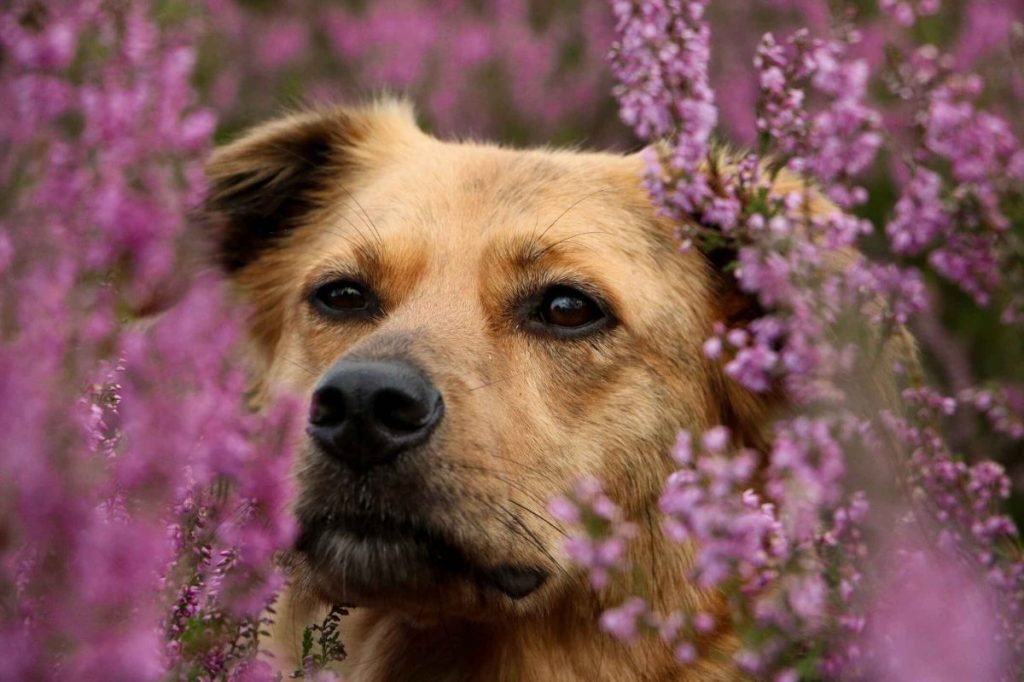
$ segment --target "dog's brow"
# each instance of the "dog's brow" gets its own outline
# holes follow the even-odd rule
[[[550,231],[556,225],[568,214],[575,208],[589,199],[610,191],[608,188],[600,188],[582,196],[577,199],[570,204],[560,213],[539,233],[535,233],[532,239],[539,247],[541,241]]]
[[[318,229],[333,235],[343,240],[356,249],[371,251],[383,248],[384,242],[380,231],[377,226],[361,203],[346,189],[346,198],[342,201],[338,202],[328,210],[323,219],[318,222]]]
[[[350,246],[350,254],[346,257],[337,257],[327,260],[319,269],[317,282],[325,277],[348,276],[360,276],[370,281],[380,281],[385,278],[387,271],[383,253],[380,245],[376,243],[354,238],[349,235],[339,234]]]
[[[536,234],[530,233],[515,235],[507,239],[502,246],[502,253],[508,261],[516,267],[523,269],[534,267],[542,260],[557,259],[568,251],[578,248],[589,248],[585,238],[595,236],[608,234],[606,230],[581,228],[573,233],[538,239]]]

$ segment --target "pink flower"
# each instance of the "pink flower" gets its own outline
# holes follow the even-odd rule
[[[647,604],[640,598],[631,598],[618,607],[604,611],[600,618],[600,625],[603,630],[617,638],[630,643],[635,640],[639,633],[641,625],[641,620],[647,615]]]
[[[998,612],[998,599],[979,577],[972,575],[955,557],[916,548],[913,542],[895,546],[888,555],[883,587],[872,607],[863,642],[870,665],[870,675],[881,682],[923,679],[952,682],[968,679],[988,682],[1006,679],[1003,674],[1011,668],[1007,648],[1001,637]],[[950,618],[947,603],[935,595],[956,595],[956,618]]]
[[[708,451],[714,453],[720,453],[725,449],[728,444],[730,435],[728,429],[722,426],[717,426],[705,432],[702,438],[702,445]]]

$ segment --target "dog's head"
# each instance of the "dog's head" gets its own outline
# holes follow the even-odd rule
[[[323,597],[340,603],[406,605],[413,609],[497,615],[535,610],[585,583],[561,551],[563,529],[546,511],[547,502],[586,475],[605,480],[613,497],[635,518],[651,512],[670,462],[668,454],[677,430],[736,420],[737,411],[754,409],[754,399],[735,395],[700,351],[714,320],[724,315],[719,277],[700,253],[680,251],[671,224],[656,215],[641,181],[641,156],[542,150],[517,151],[484,144],[442,142],[418,131],[407,108],[389,104],[362,109],[337,109],[294,116],[260,128],[216,153],[208,168],[212,187],[207,207],[223,265],[255,310],[251,326],[258,384],[264,392],[283,385],[302,391],[309,401],[308,437],[297,465],[300,573]]]

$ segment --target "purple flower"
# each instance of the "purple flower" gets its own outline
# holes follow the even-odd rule
[[[707,0],[688,1],[684,9],[679,3],[660,0],[648,0],[641,3],[613,1],[619,38],[612,50],[611,65],[618,82],[613,92],[619,100],[622,120],[642,138],[654,142],[667,140],[650,161],[646,182],[653,195],[662,198],[661,207],[678,218],[702,210],[712,195],[700,170],[708,152],[711,134],[717,122],[717,111],[708,81],[708,64],[710,57],[710,29],[704,18]],[[725,199],[710,207],[725,222],[735,222],[737,205]]]
[[[554,498],[548,508],[558,520],[574,526],[582,525],[589,530],[588,534],[576,533],[569,536],[564,545],[564,549],[571,559],[588,571],[592,585],[599,590],[607,587],[612,576],[626,568],[626,553],[628,542],[637,534],[637,527],[624,519],[621,510],[603,491],[600,481],[592,478],[585,478],[576,483],[570,496]]]
[[[863,639],[871,678],[884,682],[900,680],[923,679],[952,682],[967,679],[993,682],[1004,679],[1012,668],[998,618],[997,597],[980,579],[960,564],[957,558],[916,547],[914,542],[906,542],[888,556],[882,587],[870,612],[869,624]],[[947,603],[934,595],[956,595],[956,618],[949,618]]]
[[[936,239],[945,237],[951,228],[951,218],[946,212],[941,194],[942,184],[939,175],[922,168],[917,170],[896,205],[894,219],[887,224],[886,228],[893,250],[902,254],[918,254]]]
[[[8,607],[0,617],[4,643],[21,647],[4,653],[3,674],[28,679],[162,679],[169,673],[210,678],[256,655],[256,622],[280,582],[270,556],[290,544],[294,529],[286,511],[288,418],[270,413],[267,420],[248,413],[243,398],[245,377],[231,359],[242,319],[212,280],[201,278],[176,308],[148,326],[122,324],[166,290],[189,290],[176,276],[189,213],[202,192],[202,163],[215,122],[193,91],[195,26],[157,25],[146,3],[68,3],[55,0],[28,6],[18,1],[0,11],[0,90],[13,105],[0,127],[0,139],[10,160],[1,171],[11,190],[0,210],[4,230],[0,250],[5,300],[15,301],[0,324],[0,423],[13,445],[0,451],[0,491],[7,502],[0,578]],[[182,639],[205,622],[250,635],[182,647]],[[214,483],[223,487],[222,496],[208,493]]]
[[[619,606],[605,611],[601,614],[600,625],[603,630],[617,638],[630,643],[636,639],[642,626],[642,620],[647,614],[648,608],[645,602],[639,598],[631,598]]]

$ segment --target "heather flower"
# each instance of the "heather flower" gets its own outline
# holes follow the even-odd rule
[[[1002,646],[996,596],[971,574],[953,557],[904,542],[886,557],[885,570],[876,603],[872,607],[873,617],[864,635],[864,649],[870,653],[867,664],[869,678],[881,680],[989,680],[1012,679],[1011,665]],[[934,595],[956,595],[956,618],[949,618],[948,604]]]
[[[7,540],[0,555],[0,582],[6,596],[0,620],[4,640],[20,647],[4,658],[19,663],[3,672],[21,678],[160,679],[173,670],[189,676],[218,675],[255,656],[258,617],[279,581],[270,555],[289,543],[293,532],[284,510],[288,490],[281,463],[287,460],[288,409],[267,421],[246,411],[242,397],[246,378],[230,358],[242,321],[213,282],[201,279],[172,311],[150,325],[123,324],[169,289],[190,290],[176,275],[188,212],[202,194],[201,161],[212,133],[213,115],[200,107],[190,82],[195,61],[192,28],[154,24],[148,3],[72,3],[56,0],[44,3],[17,2],[0,11],[0,89],[16,106],[3,117],[0,140],[9,155],[2,172],[10,192],[2,206],[4,267],[0,397],[0,421],[9,439],[0,456],[0,529]],[[227,633],[220,641],[198,641],[190,633],[205,626]]]
[[[781,425],[776,432],[770,457],[767,492],[773,499],[785,500],[787,534],[794,541],[804,543],[812,540],[821,532],[819,515],[822,509],[834,509],[843,496],[842,480],[846,470],[842,439],[835,436],[836,425],[827,420],[799,417]]]
[[[636,526],[625,520],[620,509],[603,491],[600,481],[593,479],[585,479],[577,482],[571,496],[554,498],[547,509],[556,519],[566,524],[581,525],[586,529],[586,534],[572,534],[563,547],[571,559],[588,570],[592,585],[599,590],[606,587],[614,574],[624,569],[626,565],[626,553],[628,542],[637,532]]]
[[[927,308],[928,302],[926,288],[919,271],[912,269],[904,269],[891,265],[874,264],[859,271],[871,280],[865,282],[861,291],[869,294],[863,297],[862,309],[874,322],[901,325],[907,325],[915,315]],[[880,311],[873,297],[884,298],[885,304]]]
[[[616,3],[621,41],[613,55],[623,119],[654,144],[646,155],[652,200],[667,214],[681,220],[684,246],[737,254],[731,269],[740,288],[755,298],[766,314],[731,329],[718,322],[703,347],[704,354],[744,388],[761,393],[783,387],[792,406],[808,412],[776,423],[769,452],[724,451],[720,429],[711,429],[698,453],[692,436],[681,434],[672,455],[681,468],[668,478],[660,504],[668,537],[695,546],[696,560],[690,579],[722,589],[732,600],[734,625],[762,644],[740,650],[734,658],[738,666],[759,676],[797,679],[797,668],[785,663],[810,638],[818,638],[822,652],[806,670],[858,679],[881,643],[860,637],[882,614],[863,607],[873,586],[865,579],[880,548],[868,542],[865,525],[887,523],[869,516],[868,493],[850,488],[850,456],[907,456],[900,474],[911,489],[911,513],[934,520],[930,541],[947,551],[966,552],[1007,606],[995,623],[1001,638],[1017,642],[1023,563],[1014,552],[1016,528],[998,508],[1010,488],[1003,470],[992,462],[964,463],[945,445],[941,423],[958,415],[958,401],[928,389],[918,381],[902,395],[912,419],[892,414],[850,414],[849,376],[874,369],[880,347],[925,311],[934,299],[920,265],[957,284],[983,306],[999,297],[1004,321],[1012,324],[1021,308],[1008,283],[1024,281],[1012,246],[1010,213],[1020,207],[1020,192],[1007,180],[1019,177],[1020,147],[1006,119],[978,107],[983,83],[976,75],[959,75],[937,49],[928,45],[897,59],[888,84],[913,109],[912,128],[897,131],[868,103],[870,74],[860,32],[836,16],[832,36],[822,39],[800,29],[781,42],[767,33],[755,53],[759,151],[730,167],[697,150],[708,139],[704,127],[679,146],[669,128],[673,120],[663,90],[645,80],[637,64],[655,64],[648,40],[677,41],[661,55],[704,54],[705,25],[673,37],[665,10],[675,11],[677,25],[692,27],[694,19],[682,5],[650,4],[657,22],[644,24],[644,3]],[[849,248],[876,230],[871,221],[844,212],[810,216],[806,210],[820,192],[845,210],[865,203],[869,196],[859,177],[873,167],[885,133],[907,146],[900,195],[884,225],[896,263],[849,256]],[[962,390],[960,395],[1010,438],[1020,438],[1020,405],[1013,390]],[[707,61],[685,61],[679,72],[690,82],[674,85],[680,111],[693,115],[707,81]],[[882,7],[904,25],[940,10],[936,2],[885,2]],[[779,165],[798,178],[803,189],[776,196],[768,181],[781,178]],[[713,119],[694,116],[674,125],[682,129],[695,120],[712,127]],[[862,343],[835,336],[841,326]],[[856,331],[858,318],[876,326]]]
[[[935,173],[923,168],[918,168],[910,182],[905,187],[903,195],[896,204],[893,219],[886,227],[886,232],[890,237],[893,250],[901,254],[915,255],[949,232],[951,224],[951,217],[945,209],[941,191],[942,185],[941,178]]]
[[[1013,386],[997,386],[991,389],[981,388],[966,388],[957,396],[959,403],[971,405],[985,416],[992,429],[1014,440],[1024,440],[1024,390]]]
[[[717,121],[717,112],[707,74],[710,51],[710,28],[704,17],[707,0],[693,0],[682,5],[660,0],[637,2],[618,0],[611,4],[616,16],[619,39],[612,51],[611,62],[613,72],[619,82],[614,91],[619,100],[622,119],[644,139],[654,140],[667,139],[664,147],[648,157],[647,184],[663,210],[678,218],[699,211],[711,196],[705,177],[699,170],[708,152],[711,134]],[[726,200],[715,205],[717,213],[729,220],[735,219],[736,204]],[[667,183],[665,173],[671,174]]]
[[[1019,247],[1024,160],[1014,102],[1022,93],[1003,54],[1019,56],[1022,32],[1010,2],[979,0],[958,8],[931,0],[881,0],[879,16],[830,15],[825,3],[787,0],[745,13],[703,1],[635,0],[538,6],[524,2],[376,2],[200,3],[178,12],[143,0],[120,3],[16,0],[0,12],[1,178],[7,192],[1,206],[0,426],[7,444],[0,458],[0,584],[8,598],[0,615],[0,659],[11,678],[85,677],[268,679],[270,669],[256,657],[263,606],[282,582],[272,558],[294,533],[286,508],[287,435],[296,410],[286,402],[257,417],[241,409],[245,380],[232,360],[242,318],[207,279],[188,292],[180,277],[187,211],[203,194],[201,160],[217,122],[205,101],[225,116],[227,131],[300,95],[313,100],[388,86],[409,91],[433,127],[512,139],[589,139],[631,146],[602,105],[610,86],[601,61],[610,44],[621,120],[648,143],[646,183],[656,206],[678,221],[683,248],[736,254],[737,262],[724,270],[765,314],[731,327],[717,323],[704,354],[744,389],[788,400],[766,452],[754,452],[721,427],[680,435],[671,453],[680,468],[664,485],[665,532],[698,552],[692,578],[723,591],[732,627],[745,641],[736,663],[766,679],[1010,677],[1012,656],[1024,656],[1024,571],[1017,529],[1004,508],[1017,472],[983,458],[1024,439],[1024,403],[1013,366],[975,377],[972,367],[938,391],[903,362],[901,409],[863,415],[847,412],[861,397],[848,386],[876,369],[877,350],[904,325],[951,320],[977,337],[1024,320],[1024,264]],[[551,514],[582,534],[566,548],[601,588],[619,574],[636,529],[593,481],[552,502]],[[660,636],[683,665],[696,660],[707,614],[650,613],[640,597],[607,611],[601,624],[620,637]],[[855,475],[883,461],[909,499],[891,500],[878,484],[860,491]],[[713,137],[719,118],[734,139],[751,141],[756,153],[719,165]],[[171,290],[182,304],[149,330],[122,325],[135,311],[153,308]],[[964,627],[950,627],[926,598],[937,590],[964,595]],[[924,533],[881,548],[873,538],[897,525],[894,514]],[[805,210],[820,194],[847,211],[811,219]],[[938,281],[950,282],[995,316],[958,303]],[[949,340],[920,334],[927,351]],[[872,257],[849,257],[851,247],[866,246]],[[780,197],[768,189],[774,180],[789,185]]]
[[[636,639],[641,627],[641,619],[647,615],[648,608],[645,602],[641,599],[635,597],[628,600],[618,607],[604,611],[600,619],[600,625],[603,630],[619,639],[630,642]]]
[[[207,34],[202,46],[208,60],[216,60],[207,93],[234,124],[251,122],[254,110],[270,115],[285,101],[353,98],[384,90],[409,95],[429,125],[447,134],[492,133],[504,139],[546,141],[555,136],[609,140],[621,138],[619,127],[607,125],[606,104],[611,84],[603,59],[612,41],[614,18],[609,8],[599,3],[556,3],[541,8],[519,0],[488,0],[470,5],[449,0],[383,0],[372,3],[340,3],[327,0],[302,0],[256,5],[234,1],[201,3],[208,15]]]
[[[762,141],[770,140],[773,147],[786,158],[788,167],[796,172],[806,174],[825,183],[833,200],[845,206],[854,204],[863,193],[841,188],[842,184],[872,163],[882,140],[877,130],[880,121],[879,115],[864,104],[867,84],[867,64],[862,60],[850,59],[846,56],[849,46],[837,41],[812,40],[806,31],[799,31],[784,43],[778,43],[772,34],[766,34],[758,48],[754,63],[760,74],[761,89],[757,125]],[[824,98],[829,104],[810,112],[804,103],[810,94]]]
[[[940,5],[938,0],[917,0],[913,2],[906,0],[881,0],[880,4],[881,8],[892,16],[896,21],[905,26],[911,26],[918,17],[937,14]]]
[[[951,61],[934,46],[924,46],[906,58],[891,87],[902,97],[913,103],[914,120],[922,138],[913,155],[912,176],[886,229],[895,252],[912,255],[927,251],[929,265],[939,274],[960,287],[980,305],[989,305],[997,296],[1007,322],[1015,319],[1020,299],[1013,293],[1022,280],[1021,259],[1011,255],[1015,249],[1006,242],[1012,240],[1008,210],[1021,204],[1020,184],[1014,181],[1021,145],[1006,119],[976,105],[985,85],[977,74],[955,72],[951,67]]]
[[[703,586],[713,586],[736,574],[752,585],[758,582],[761,570],[770,567],[772,560],[783,548],[772,504],[762,504],[760,499],[749,487],[755,468],[754,452],[732,453],[726,451],[728,432],[724,427],[715,427],[704,433],[702,440],[704,451],[668,478],[659,506],[666,517],[664,530],[676,542],[693,541],[699,543],[693,577]],[[742,498],[737,491],[746,491]]]

